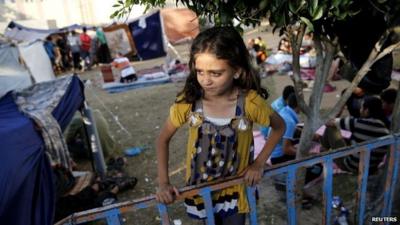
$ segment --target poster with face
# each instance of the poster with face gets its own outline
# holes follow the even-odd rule
[[[114,59],[117,53],[122,53],[121,54],[126,56],[131,55],[136,55],[137,53],[135,45],[132,37],[128,27],[126,24],[121,24],[117,25],[112,25],[108,27],[103,28],[104,33],[107,40],[107,44],[110,50],[111,55]]]

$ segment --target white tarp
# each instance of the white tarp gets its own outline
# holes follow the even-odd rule
[[[52,67],[51,62],[44,48],[42,41],[36,41],[32,43],[23,43],[18,45],[19,50],[22,58],[26,64],[30,71],[36,83],[45,81],[54,80],[55,76]]]
[[[5,31],[4,35],[9,38],[13,40],[22,41],[27,41],[29,42],[37,40],[45,40],[45,38],[51,34],[51,32],[45,33],[34,31],[32,30],[20,29],[17,27],[13,27],[15,28],[7,28]]]
[[[61,33],[71,31],[77,29],[82,29],[83,26],[76,24],[57,29],[39,29],[27,27],[17,23],[13,21],[11,21],[8,25],[4,32],[5,37],[14,40],[28,42],[32,42],[38,40],[45,40],[46,37],[52,34],[57,33]],[[93,27],[86,27],[89,29],[93,29]]]
[[[16,89],[20,89],[28,87],[32,84],[31,78],[29,72],[20,64],[18,59],[19,55],[17,48],[7,44],[8,45],[0,46],[0,98],[8,92]]]

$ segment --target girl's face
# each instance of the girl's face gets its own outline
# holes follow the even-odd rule
[[[195,55],[195,67],[197,79],[200,85],[204,91],[204,95],[209,97],[216,96],[222,96],[226,94],[229,94],[233,87],[233,80],[239,77],[240,71],[234,68],[229,65],[227,60],[222,59],[218,59],[215,54],[209,53],[199,53]]]

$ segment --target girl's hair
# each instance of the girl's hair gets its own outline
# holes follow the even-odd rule
[[[195,65],[195,55],[201,53],[208,53],[215,54],[218,59],[227,60],[229,65],[234,68],[238,68],[242,69],[242,73],[239,79],[234,79],[233,84],[238,87],[247,91],[251,89],[255,90],[261,96],[266,99],[268,98],[268,94],[267,90],[261,87],[260,78],[255,70],[252,66],[250,56],[241,36],[233,27],[215,27],[203,31],[194,39],[191,48],[189,64],[190,73],[187,79],[184,87],[182,91],[178,93],[178,97],[176,102],[180,102],[184,101],[188,103],[194,103],[203,96],[203,91],[197,80],[197,77]]]
[[[370,119],[371,118],[378,119],[382,121],[387,126],[385,127],[389,128],[390,124],[389,120],[387,118],[384,113],[382,105],[382,101],[378,98],[373,96],[369,96],[364,99],[363,106],[364,110],[367,109],[368,109]]]

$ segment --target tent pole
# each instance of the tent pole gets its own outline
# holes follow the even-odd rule
[[[176,55],[177,59],[182,60],[182,57],[181,56],[172,44],[168,41],[167,42],[168,49],[169,47],[175,55]]]
[[[91,148],[96,172],[98,172],[101,176],[105,176],[107,170],[103,154],[103,152],[95,121],[92,111],[92,110],[88,105],[86,101],[85,100],[84,104],[82,112],[83,112],[84,124],[90,144],[90,148]]]

